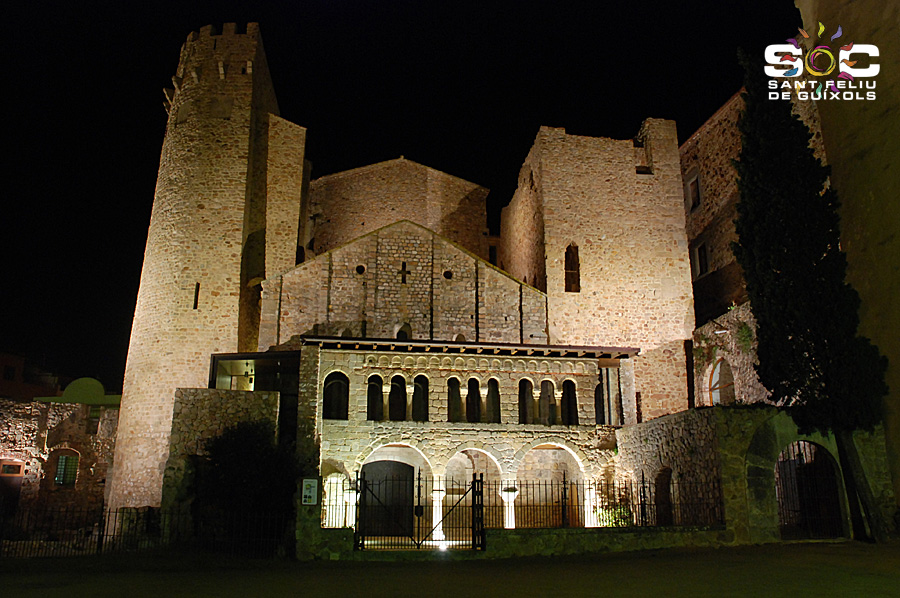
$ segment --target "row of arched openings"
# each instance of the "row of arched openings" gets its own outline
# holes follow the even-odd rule
[[[429,421],[429,379],[422,374],[414,378],[412,398],[408,396],[407,382],[403,376],[397,375],[391,378],[386,401],[384,379],[378,375],[371,375],[367,381],[367,421]],[[519,381],[518,402],[518,424],[579,425],[576,385],[572,380],[564,380],[559,401],[552,381],[543,380],[536,398],[532,381],[525,379]],[[495,378],[488,379],[486,396],[482,401],[481,382],[475,378],[469,378],[464,389],[459,378],[452,377],[447,380],[448,422],[501,423],[501,405],[499,383]],[[348,420],[349,404],[349,379],[341,372],[332,372],[325,379],[323,391],[323,419]],[[607,424],[602,385],[598,385],[595,394],[596,424]]]

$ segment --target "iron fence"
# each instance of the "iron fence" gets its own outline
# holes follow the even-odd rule
[[[557,480],[494,482],[485,484],[486,521],[490,522],[487,527],[530,528],[620,527],[671,526],[711,526],[724,524],[721,496],[717,484],[698,484],[682,482],[672,482],[664,486],[648,482],[569,481],[564,478]],[[488,499],[495,496],[500,497],[500,501]]]
[[[341,476],[326,478],[322,517],[322,527],[353,527],[356,532],[356,548],[472,548],[478,545],[478,529],[679,526],[709,527],[724,524],[721,494],[717,484],[701,484],[668,480],[649,482],[572,481],[568,479],[516,481],[493,480],[480,482],[480,488],[474,488],[475,481],[433,478],[418,475],[414,478],[365,479],[351,480]]]
[[[110,554],[181,546],[237,556],[263,557],[292,553],[293,516],[289,513],[262,513],[209,510],[196,514],[185,511],[165,511],[155,508],[109,510],[21,508],[15,513],[0,520],[0,557],[53,557]]]

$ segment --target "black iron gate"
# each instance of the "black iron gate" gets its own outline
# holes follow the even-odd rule
[[[842,537],[844,533],[842,513],[840,504],[837,468],[832,458],[821,446],[805,441],[798,441],[788,446],[780,455],[776,465],[776,492],[779,509],[779,523],[783,539],[818,539]]]
[[[471,483],[459,484],[449,481],[445,485],[418,473],[414,480],[407,477],[388,477],[380,478],[368,476],[364,470],[357,477],[357,515],[354,545],[357,550],[370,549],[464,549],[485,550],[484,487],[483,474],[474,474]]]

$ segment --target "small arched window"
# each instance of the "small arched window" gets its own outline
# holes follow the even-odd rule
[[[340,372],[333,372],[325,378],[323,390],[323,419],[348,420],[349,393],[349,380],[346,375]]]
[[[574,382],[570,380],[566,380],[563,382],[561,402],[561,423],[564,425],[578,425],[578,415],[577,406],[576,387]]]
[[[389,419],[392,421],[405,421],[407,414],[407,396],[406,381],[404,377],[398,375],[391,378],[391,386],[389,396]]]
[[[534,407],[533,386],[530,380],[522,379],[519,383],[518,401],[519,415],[519,424],[529,424],[534,423]]]
[[[447,382],[448,388],[448,422],[460,422],[464,421],[464,415],[462,406],[461,391],[461,385],[459,379],[450,377]]]
[[[606,410],[606,403],[602,381],[603,379],[601,373],[600,382],[595,386],[594,397],[595,419],[595,424],[600,425],[604,425],[607,423]]]
[[[732,371],[728,362],[724,359],[719,359],[712,371],[710,379],[710,395],[712,405],[727,405],[733,403],[735,399],[734,381]]]
[[[466,402],[466,421],[470,423],[477,423],[481,421],[481,398],[479,385],[479,381],[472,377],[468,382]]]
[[[396,340],[410,340],[412,337],[412,332],[411,327],[408,323],[404,323],[398,330],[396,334]]]
[[[427,377],[423,375],[415,376],[414,383],[414,391],[412,405],[412,420],[421,422],[428,421],[428,410],[429,392],[428,388],[429,382]]]
[[[577,244],[572,243],[566,248],[565,257],[565,292],[580,292],[580,264]]]
[[[488,382],[488,390],[486,404],[486,421],[490,423],[500,423],[501,419],[500,408],[500,400],[499,383],[496,379],[492,378]]]
[[[384,418],[383,411],[384,407],[383,400],[383,379],[377,375],[369,376],[367,383],[367,420],[372,421],[382,421]]]

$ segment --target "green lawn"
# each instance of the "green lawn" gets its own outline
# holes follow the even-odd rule
[[[846,542],[779,545],[722,549],[655,551],[640,553],[506,560],[441,560],[410,562],[334,562],[300,563],[280,561],[219,559],[201,555],[191,555],[15,560],[0,560],[0,595],[7,597],[106,596],[125,597],[212,596],[223,597],[288,596],[443,597],[489,596],[493,598],[512,596],[541,596],[566,598],[578,596],[716,597],[727,596],[846,596],[851,597],[900,596],[900,544],[876,545]]]

